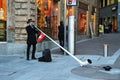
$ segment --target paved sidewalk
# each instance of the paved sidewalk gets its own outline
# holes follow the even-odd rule
[[[76,67],[80,65],[70,57],[68,56],[57,55],[53,54],[52,56],[53,60],[54,61],[46,63],[44,62],[38,62],[37,60],[33,60],[27,61],[22,57],[18,56],[0,56],[0,62],[1,60],[0,69],[0,80],[77,80],[81,79],[86,80],[92,80],[94,79],[87,78],[80,76],[74,75],[76,74],[71,73],[71,70]],[[39,52],[38,54],[40,54]]]
[[[100,37],[96,37],[93,39],[82,40],[76,43],[75,48],[75,54],[78,55],[99,55],[103,56],[104,54],[104,44],[108,44],[108,56],[112,56],[119,48],[120,50],[120,33],[113,33],[109,34],[105,34]],[[53,53],[57,54],[61,54],[61,53],[60,49],[56,49],[58,50],[53,51]]]
[[[36,60],[25,61],[25,56],[16,56],[18,55],[12,56],[0,56],[0,80],[119,80],[120,78],[120,61],[119,63],[120,57],[120,51],[119,49],[120,45],[119,40],[120,42],[120,37],[119,39],[120,34],[108,34],[91,40],[84,41],[86,42],[81,42],[76,44],[76,57],[81,60],[84,61],[87,59],[91,59],[93,63],[90,65],[82,67],[80,67],[80,64],[75,60],[71,57],[67,55],[63,55],[59,49],[57,50],[53,50],[52,53],[52,62],[39,62]],[[103,45],[104,43],[108,43],[109,45],[109,53],[108,57],[103,57]],[[108,65],[112,66],[112,68],[110,71],[106,71],[101,67]],[[41,53],[42,52],[37,52],[36,58],[42,56]]]
[[[120,50],[120,33],[111,33],[109,34],[105,34],[100,37],[99,37],[92,39],[89,40],[81,43],[76,44],[76,53],[74,54],[79,55],[77,54],[84,55],[99,55],[103,56],[104,54],[104,44],[108,44],[108,56],[112,56],[119,48]]]
[[[39,62],[36,60],[34,60],[26,61],[24,57],[20,56],[0,56],[0,80],[110,80],[110,78],[112,79],[119,80],[120,78],[119,74],[120,75],[119,71],[117,74],[105,73],[107,72],[102,69],[103,64],[104,65],[108,65],[107,64],[97,63],[99,60],[104,59],[104,62],[106,62],[110,59],[105,59],[104,57],[100,56],[95,56],[77,55],[76,57],[84,61],[87,58],[91,59],[93,62],[93,64],[87,66],[81,67],[80,67],[79,63],[77,63],[74,59],[69,56],[58,55],[56,54],[52,54],[52,57],[53,61],[51,62]],[[37,55],[38,57],[41,56],[41,53],[36,53],[39,55]],[[111,65],[113,64],[112,62]]]

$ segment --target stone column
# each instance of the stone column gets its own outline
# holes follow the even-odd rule
[[[26,33],[25,28],[27,24],[26,23],[29,18],[31,18],[36,21],[36,11],[37,13],[36,9],[37,11],[36,6],[36,0],[14,0],[15,9],[14,14],[15,12],[14,16],[15,14],[15,21],[14,19],[15,25],[15,40],[18,41],[25,41],[26,39]]]
[[[87,34],[90,38],[91,36],[90,31],[90,27],[91,17],[91,13],[92,5],[90,3],[88,6],[88,10],[87,14],[88,18],[87,19]]]
[[[118,13],[117,18],[118,16],[118,22],[116,23],[118,23],[117,27],[117,31],[120,32],[120,0],[118,3]]]
[[[15,31],[14,33],[15,25],[14,18],[15,20],[14,11],[15,11],[14,8],[14,1],[12,0],[7,0],[7,4],[6,2],[7,6],[7,20],[6,25],[7,23],[6,27],[7,25],[7,41],[10,42],[14,42],[14,41],[15,37],[14,39]]]

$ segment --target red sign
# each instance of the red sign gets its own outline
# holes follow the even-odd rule
[[[76,3],[77,0],[67,0],[67,6],[76,6],[77,5],[77,1]]]
[[[72,4],[72,0],[68,0],[68,4]]]

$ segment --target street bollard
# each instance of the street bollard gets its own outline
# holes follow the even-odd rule
[[[107,57],[108,53],[108,44],[104,44],[104,57]]]

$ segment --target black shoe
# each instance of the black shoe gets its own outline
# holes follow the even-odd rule
[[[59,49],[63,52],[65,51],[63,49]]]
[[[28,58],[25,60],[30,60]]]
[[[38,59],[34,57],[33,57],[30,59]]]

